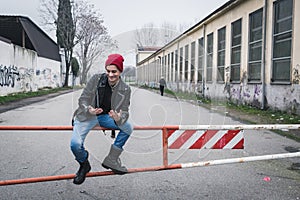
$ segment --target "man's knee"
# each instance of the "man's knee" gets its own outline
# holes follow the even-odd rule
[[[126,126],[126,130],[123,131],[127,133],[125,134],[131,135],[131,134],[133,131],[133,125],[131,123],[127,122],[125,123],[127,123]]]
[[[75,152],[81,149],[82,143],[80,141],[73,139],[72,139],[70,143],[70,147],[73,153],[74,152]]]

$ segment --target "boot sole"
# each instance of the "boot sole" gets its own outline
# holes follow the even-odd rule
[[[119,175],[123,175],[127,173],[129,172],[127,172],[116,170],[106,165],[102,164],[102,168],[103,167],[107,169],[111,169],[114,173]]]

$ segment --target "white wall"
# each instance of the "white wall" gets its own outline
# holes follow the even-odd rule
[[[45,58],[39,57],[35,51],[29,50],[13,44],[0,40],[0,96],[3,96],[12,93],[27,91],[36,91],[40,88],[47,87],[56,87],[61,86],[60,66],[60,62],[55,61]]]
[[[38,57],[37,62],[36,76],[39,88],[46,87],[57,87],[61,86],[61,76],[60,67],[61,63],[53,60],[45,59],[47,58]]]

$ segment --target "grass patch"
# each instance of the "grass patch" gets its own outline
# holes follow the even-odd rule
[[[53,93],[56,93],[60,91],[68,90],[73,89],[70,87],[61,87],[57,88],[44,88],[37,90],[39,91],[31,92],[24,92],[14,93],[4,96],[0,96],[0,105],[14,101],[15,101],[27,98],[41,96]]]
[[[272,110],[270,109],[264,110],[248,105],[238,105],[232,102],[227,101],[223,99],[224,100],[216,99],[209,99],[198,96],[194,93],[182,92],[176,92],[166,89],[165,93],[170,97],[172,97],[184,100],[191,101],[195,104],[210,109],[213,107],[215,107],[214,111],[224,114],[224,110],[228,115],[239,120],[241,120],[247,123],[254,124],[300,124],[300,115],[291,114],[286,112]],[[274,132],[285,137],[292,139],[300,143],[300,135],[299,130],[271,130]],[[150,88],[144,85],[142,88],[154,91],[159,92],[159,88]],[[221,107],[221,110],[217,109]]]
[[[264,118],[264,121],[270,124],[299,124],[300,122],[300,116],[281,111],[275,111],[270,109],[266,110],[262,110],[258,108],[248,105],[239,105],[232,103],[234,102],[229,102],[225,100],[215,100],[204,98],[199,96],[194,93],[182,92],[181,91],[177,92],[167,89],[165,89],[165,93],[169,95],[168,96],[176,98],[183,100],[190,100],[195,102],[200,103],[205,107],[214,106],[221,106],[227,109],[228,110],[233,110],[245,114],[243,115],[254,116],[261,118]],[[151,87],[144,85],[142,86],[137,86],[145,89],[159,91],[159,88]],[[251,122],[254,123],[256,122]]]
[[[262,110],[258,108],[247,105],[236,105],[232,103],[227,103],[227,106],[228,108],[237,110],[246,114],[264,117],[270,124],[299,124],[300,122],[300,117],[299,115],[291,114],[286,112],[280,111],[271,110],[271,109],[266,110]]]

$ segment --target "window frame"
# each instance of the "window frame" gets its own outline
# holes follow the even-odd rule
[[[217,82],[222,83],[224,83],[225,77],[225,65],[226,47],[226,26],[222,27],[223,28],[218,29],[218,39],[217,62]],[[221,63],[220,57],[222,57],[223,61],[223,63]]]
[[[206,60],[206,81],[208,82],[212,82],[213,80],[213,56],[214,50],[213,52],[214,40],[214,36],[213,32],[209,34],[208,33],[207,37]]]
[[[231,23],[231,53],[230,72],[230,82],[236,83],[240,83],[240,77],[241,69],[240,71],[241,66],[241,62],[242,38],[242,18],[239,19]],[[234,32],[236,27],[234,26],[238,25],[238,22],[240,27],[238,34],[235,34]],[[237,52],[239,55],[238,62],[235,62],[233,63],[235,57],[234,56]],[[234,72],[236,68],[237,70],[236,77],[233,72]],[[236,41],[238,38],[240,42],[236,43]]]
[[[174,52],[171,52],[170,57],[170,68],[171,72],[170,73],[170,81],[174,81]]]
[[[204,38],[202,37],[198,39],[198,82],[202,82],[203,81],[204,67],[203,68],[204,64]]]
[[[280,84],[290,84],[291,82],[292,76],[291,72],[292,66],[292,56],[293,34],[293,21],[294,19],[293,14],[294,16],[293,0],[279,0],[273,3],[273,11],[274,9],[273,16],[272,45],[272,60],[271,79],[271,83]],[[289,55],[276,56],[279,52],[275,52],[275,48],[278,47],[279,43],[283,43],[288,41],[290,43],[289,50]],[[289,16],[286,16],[282,18],[278,18],[278,9],[283,8],[287,8],[287,6],[284,2],[288,2],[292,4],[290,4],[291,12]],[[282,23],[289,20],[290,19],[291,20],[290,24],[290,28],[289,30],[279,31],[277,30],[279,23]],[[283,63],[286,62],[287,68],[282,70],[282,68],[278,67],[279,68],[275,67],[277,63],[278,64]],[[285,54],[288,52],[285,50],[281,51],[280,52]],[[286,77],[280,78],[279,77],[279,76],[283,76],[285,73]],[[285,25],[289,23],[284,23],[284,25]],[[281,46],[285,46],[287,45],[283,45]],[[279,39],[276,38],[281,38]]]
[[[185,67],[184,74],[184,81],[187,81],[188,80],[188,76],[189,60],[189,44],[186,44],[184,48],[185,48],[184,55],[184,63],[185,61],[184,65]]]
[[[195,81],[195,67],[196,51],[196,43],[195,41],[191,43],[191,60],[190,64],[191,70],[191,77],[190,81],[192,82]]]
[[[175,67],[174,65],[175,69],[175,81],[178,81],[178,50],[175,50]]]
[[[180,58],[178,59],[180,59],[179,64],[179,80],[182,81],[183,71],[183,47],[181,47],[180,50],[179,54],[180,52],[179,56],[180,54]]]
[[[248,82],[253,82],[258,83],[256,82],[261,82],[261,78],[263,53],[263,42],[264,44],[263,37],[263,25],[264,27],[263,20],[263,12],[264,12],[263,8],[261,8],[249,14],[249,32],[248,53],[248,64],[247,68],[248,76]],[[255,17],[259,17],[259,14],[261,17],[259,22],[261,26],[256,26],[252,24],[258,19]],[[257,37],[260,37],[258,38],[255,37],[260,30],[261,34]],[[259,55],[259,57],[253,57],[254,55]],[[258,68],[255,74],[255,68]],[[258,50],[258,54],[257,53]]]

